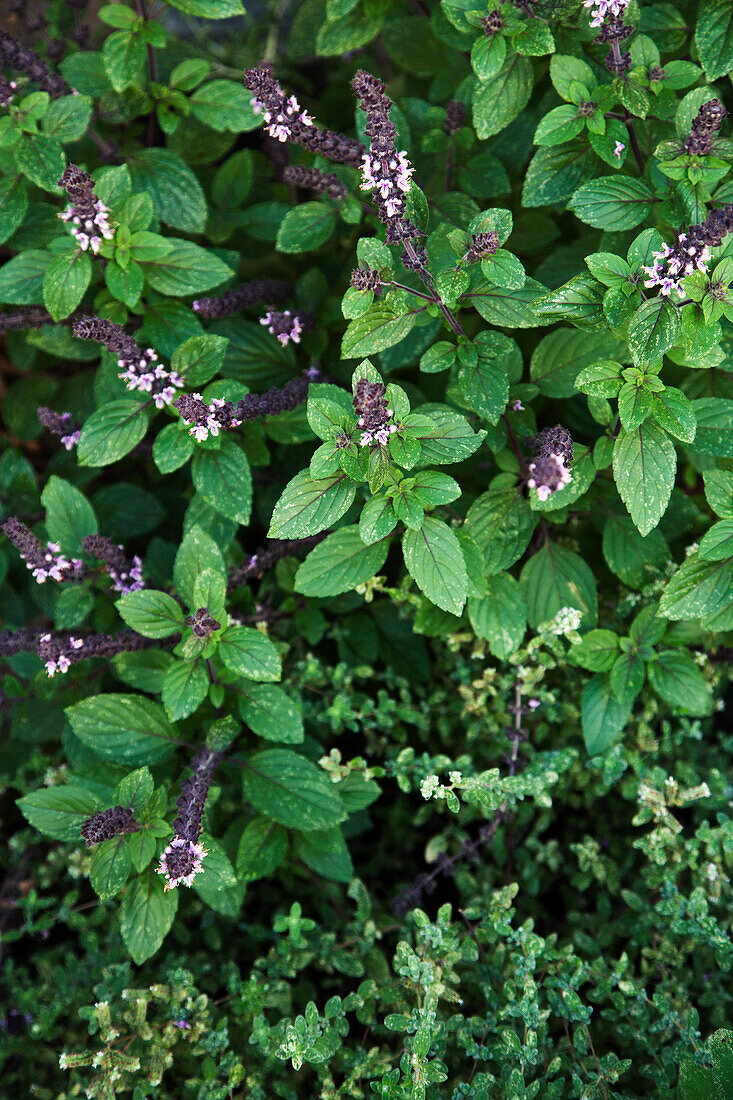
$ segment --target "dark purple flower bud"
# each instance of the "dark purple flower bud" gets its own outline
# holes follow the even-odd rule
[[[267,133],[279,142],[291,141],[315,153],[319,153],[337,162],[357,167],[364,153],[364,147],[357,141],[315,126],[312,119],[301,107],[294,95],[288,96],[274,78],[270,66],[264,62],[256,67],[245,70],[244,79],[245,87],[253,93],[252,104],[256,112],[262,114]]]
[[[279,279],[266,278],[244,283],[215,297],[208,297],[196,300],[192,304],[193,311],[204,318],[211,319],[223,318],[248,306],[260,304],[278,304],[288,296],[292,289],[289,283]]]
[[[210,615],[208,608],[200,607],[194,614],[187,616],[184,620],[185,624],[191,627],[194,635],[201,638],[208,638],[214,632],[220,629],[221,624]]]
[[[59,76],[51,73],[47,65],[36,52],[21,45],[19,41],[0,29],[0,68],[9,68],[24,73],[31,82],[35,83],[53,98],[66,94],[69,90],[64,80]]]
[[[499,236],[494,230],[471,235],[469,247],[463,260],[468,263],[474,263],[478,262],[485,256],[491,255],[495,254],[499,246]]]
[[[544,456],[554,453],[559,453],[567,466],[573,461],[573,441],[569,431],[559,424],[552,427],[543,429],[535,436],[532,443],[534,457]]]
[[[379,273],[375,270],[366,265],[352,271],[350,278],[350,285],[355,288],[361,291],[376,291],[380,289],[382,282]]]
[[[99,812],[86,819],[81,828],[81,834],[89,847],[116,836],[129,834],[138,831],[141,827],[135,818],[133,813],[128,807],[116,806],[107,810]]]
[[[664,68],[653,64],[648,71],[648,77],[650,82],[654,83],[658,83],[664,80],[666,76]]]
[[[690,155],[704,155],[710,153],[713,139],[719,130],[727,114],[727,110],[720,100],[714,98],[708,101],[701,106],[692,124],[690,133],[685,142],[684,151]]]
[[[504,22],[500,13],[498,10],[493,10],[488,15],[481,17],[481,21],[486,37],[494,37],[504,26]]]
[[[320,195],[327,195],[335,200],[341,200],[347,195],[348,190],[345,184],[333,173],[325,173],[312,167],[296,166],[287,166],[283,171],[283,181],[306,190],[311,190]]]
[[[104,563],[105,568],[113,583],[114,590],[122,594],[143,589],[145,585],[142,573],[142,562],[139,556],[135,555],[131,559],[127,557],[122,546],[114,543],[105,536],[95,534],[83,537],[82,546],[85,552],[96,557]]]
[[[375,444],[386,446],[389,440],[389,435],[397,430],[391,419],[394,411],[387,406],[385,387],[382,383],[359,379],[356,385],[353,403],[358,425],[362,432],[359,442],[361,447]]]
[[[285,346],[290,342],[299,343],[302,332],[310,326],[310,318],[301,317],[288,310],[281,312],[270,310],[260,320],[260,324],[267,326],[269,332],[274,335],[280,344]]]
[[[132,337],[126,333],[121,325],[98,317],[84,316],[73,323],[72,332],[75,337],[97,341],[105,345],[107,349],[118,357],[118,366],[122,369],[117,376],[125,381],[129,390],[137,390],[150,394],[157,408],[161,408],[172,403],[177,389],[183,388],[184,379],[174,371],[167,370],[158,360],[154,349],[148,348],[143,351]]]
[[[53,319],[47,311],[39,307],[24,307],[9,313],[0,313],[0,335],[13,331],[19,331],[29,328],[40,328],[46,325],[54,324]]]
[[[26,563],[37,583],[42,584],[49,578],[58,581],[79,581],[88,573],[86,567],[80,559],[67,559],[61,552],[58,544],[50,541],[44,546],[22,522],[11,516],[5,522],[2,529]]]
[[[39,422],[52,434],[59,437],[66,450],[71,450],[79,441],[81,425],[73,419],[70,412],[58,413],[47,407],[39,406],[37,412]]]
[[[278,414],[292,409],[306,401],[309,383],[320,377],[320,372],[294,379],[281,389],[273,387],[263,395],[249,394],[236,404],[220,398],[213,398],[211,403],[207,405],[199,394],[183,395],[174,402],[183,420],[191,425],[190,434],[200,441],[206,439],[209,434],[216,436],[222,431],[235,431],[243,422]]]
[[[265,548],[260,548],[240,565],[230,571],[227,587],[229,591],[256,577],[260,577],[268,570],[285,557],[305,552],[311,549],[326,537],[327,531],[315,535],[293,540],[271,540]]]
[[[446,108],[446,116],[444,126],[445,131],[451,135],[457,133],[465,124],[466,111],[465,106],[462,102],[456,101],[450,101]]]
[[[27,628],[21,628],[14,632],[7,628],[0,631],[0,657],[7,657],[15,655],[22,652],[31,652],[35,650],[37,642],[37,635],[31,630]]]
[[[70,230],[82,251],[90,250],[96,254],[100,249],[103,239],[112,239],[115,234],[109,224],[110,209],[98,198],[93,189],[93,180],[89,174],[74,164],[68,164],[57,184],[66,190],[71,201],[63,212],[58,215],[61,220],[70,224]]]

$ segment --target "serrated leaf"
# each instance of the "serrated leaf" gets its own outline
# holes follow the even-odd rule
[[[380,570],[386,559],[389,546],[388,536],[366,546],[361,537],[359,525],[342,528],[330,535],[310,552],[299,568],[295,580],[295,590],[307,596],[325,597],[339,595],[367,582]]]
[[[420,589],[432,603],[444,610],[460,616],[466,600],[468,589],[468,581],[464,557],[456,535],[444,522],[433,517],[426,517],[420,530],[407,530],[403,538],[403,551],[407,568]]]
[[[614,476],[619,494],[639,531],[644,536],[656,527],[666,510],[674,484],[676,468],[676,453],[673,443],[662,429],[653,421],[647,420],[631,432],[627,432],[622,428],[614,446],[613,461]]]

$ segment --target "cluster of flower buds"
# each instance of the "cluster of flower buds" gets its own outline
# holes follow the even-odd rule
[[[685,153],[698,156],[710,153],[713,139],[720,128],[728,112],[720,100],[713,98],[702,105],[693,121],[690,133],[685,142],[684,149]]]
[[[258,549],[241,564],[230,570],[227,586],[228,592],[249,580],[260,577],[277,563],[285,557],[302,553],[310,550],[326,537],[328,533],[324,531],[315,535],[293,540],[274,540],[268,543],[266,547]]]
[[[174,823],[174,840],[163,850],[157,872],[165,876],[164,892],[175,888],[181,883],[190,887],[196,875],[203,870],[202,860],[209,853],[199,842],[205,805],[214,772],[221,759],[221,754],[203,748],[194,758],[191,764],[191,775],[182,783],[181,794],[177,801],[178,815]]]
[[[42,426],[58,438],[68,452],[79,442],[81,425],[73,419],[70,412],[58,413],[48,407],[38,406],[37,411],[37,417]]]
[[[282,175],[285,182],[306,190],[310,190],[320,195],[326,195],[337,201],[342,199],[348,194],[348,187],[333,173],[325,173],[315,168],[302,166],[288,166],[284,168]]]
[[[27,628],[21,628],[14,632],[7,628],[0,631],[0,657],[10,657],[22,652],[30,652],[36,649],[37,637],[31,629]]]
[[[70,635],[63,641],[58,638],[53,638],[49,632],[40,636],[37,652],[44,662],[49,677],[53,677],[57,672],[66,673],[71,666],[78,651],[84,647],[84,640]],[[76,659],[82,659],[85,654]]]
[[[96,534],[82,537],[82,546],[85,552],[96,557],[103,562],[105,569],[113,583],[113,590],[122,594],[145,589],[145,584],[142,571],[142,562],[139,556],[135,554],[130,560],[125,553],[122,545],[113,543],[109,538]]]
[[[287,310],[282,312],[270,310],[260,320],[261,325],[267,326],[269,332],[274,335],[281,345],[285,346],[290,342],[299,343],[302,332],[310,326],[310,318],[302,317]]]
[[[243,85],[254,94],[251,101],[254,111],[262,114],[268,133],[280,142],[288,141],[298,144],[312,152],[319,153],[336,162],[357,167],[365,150],[361,143],[328,130],[316,127],[308,114],[302,110],[295,96],[287,96],[273,76],[270,66],[264,62],[256,67],[245,70]]]
[[[53,318],[45,309],[38,307],[25,307],[9,313],[0,313],[0,335],[13,331],[19,331],[30,328],[40,328],[54,323]]]
[[[159,409],[172,403],[177,389],[183,388],[184,379],[174,371],[170,371],[158,362],[156,352],[151,348],[142,351],[134,339],[126,333],[121,325],[108,320],[95,317],[83,317],[74,322],[72,330],[74,336],[81,339],[95,340],[103,344],[118,357],[118,366],[122,369],[118,376],[125,381],[129,390],[138,390],[150,394]]]
[[[68,164],[57,184],[66,190],[71,201],[64,211],[58,215],[62,221],[71,223],[70,230],[83,252],[89,249],[95,254],[99,252],[103,239],[113,239],[114,231],[109,224],[109,209],[98,197],[94,191],[92,178],[88,173],[73,164]]]
[[[594,28],[601,27],[608,16],[615,17],[619,17],[628,7],[630,0],[583,0],[583,6],[591,11],[590,26]]]
[[[292,290],[291,285],[281,279],[265,278],[244,283],[216,297],[208,297],[192,301],[192,310],[207,319],[219,319],[230,315],[248,306],[263,304],[276,304],[284,300]]]
[[[8,107],[13,100],[15,92],[17,89],[17,82],[9,80],[0,73],[0,107]]]
[[[661,295],[668,296],[674,289],[680,298],[686,296],[681,284],[684,277],[697,271],[705,273],[711,256],[710,249],[719,246],[725,236],[733,231],[733,203],[710,212],[704,223],[690,226],[687,230],[678,234],[674,246],[665,245],[660,251],[652,253],[654,264],[643,269],[647,277],[644,285],[648,288],[659,287]]]
[[[382,285],[382,281],[378,272],[367,265],[352,270],[350,278],[350,285],[360,291],[378,291]]]
[[[398,429],[391,421],[393,410],[387,406],[386,389],[382,383],[359,379],[356,385],[353,401],[353,405],[357,418],[358,425],[362,430],[359,442],[362,447],[376,444],[386,447],[390,435]]]
[[[132,811],[129,807],[116,806],[107,810],[99,812],[86,819],[81,827],[81,834],[86,842],[87,848],[111,838],[136,832],[141,828]]]
[[[492,230],[471,235],[469,247],[462,261],[470,264],[478,262],[484,257],[495,254],[499,246],[499,238],[497,232]]]
[[[208,638],[214,632],[220,629],[221,624],[211,616],[207,607],[202,607],[197,609],[195,613],[186,617],[184,620],[185,624],[191,627],[194,635],[200,638]]]
[[[410,241],[422,235],[404,214],[404,196],[409,190],[413,169],[407,160],[406,153],[397,151],[395,145],[396,130],[389,117],[392,102],[385,94],[383,82],[361,69],[351,81],[352,88],[367,117],[366,132],[370,138],[370,151],[362,156],[363,190],[373,190],[380,219],[387,228],[386,241],[391,244],[404,243],[411,267],[424,268],[425,259],[421,252],[418,256]]]
[[[533,441],[533,458],[528,467],[530,476],[527,483],[530,488],[535,488],[539,500],[544,502],[555,492],[560,490],[573,480],[568,467],[573,457],[573,442],[569,432],[560,425],[540,431]]]
[[[50,541],[44,546],[28,527],[16,518],[11,516],[4,523],[2,529],[18,551],[37,583],[41,584],[50,578],[58,582],[79,580],[88,573],[84,564],[80,559],[69,559],[61,553],[59,544]]]
[[[53,98],[61,96],[67,93],[69,89],[62,77],[51,73],[46,64],[36,52],[21,45],[19,41],[0,29],[0,68],[11,68],[24,73],[30,81],[36,84]]]
[[[501,14],[498,10],[493,10],[487,15],[481,17],[481,21],[486,37],[494,37],[503,28],[504,24]]]
[[[465,122],[466,112],[465,105],[459,101],[451,101],[447,104],[446,111],[446,116],[444,124],[444,129],[449,135],[453,135],[463,128]]]
[[[309,383],[320,378],[320,372],[315,368],[310,368],[304,377],[293,379],[282,388],[274,387],[262,395],[248,394],[240,401],[236,403],[219,398],[213,398],[210,404],[205,403],[199,393],[181,396],[173,403],[183,420],[191,425],[189,433],[199,441],[205,440],[210,435],[217,436],[219,432],[236,430],[244,422],[282,413],[296,407],[306,400]]]

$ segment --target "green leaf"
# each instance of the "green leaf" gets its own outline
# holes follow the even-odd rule
[[[141,696],[109,693],[89,697],[65,708],[65,713],[77,737],[100,757],[133,766],[158,763],[171,755],[177,744],[176,734],[159,705]]]
[[[319,247],[332,236],[336,223],[337,217],[335,208],[324,203],[313,201],[303,203],[295,207],[287,213],[280,226],[276,240],[276,247],[278,251],[286,253],[303,253]]]
[[[229,341],[225,337],[210,334],[191,337],[178,346],[171,357],[171,368],[184,378],[187,387],[198,387],[208,382],[221,371]]]
[[[96,894],[103,900],[111,898],[118,894],[127,881],[130,873],[132,863],[130,850],[126,836],[119,836],[108,839],[96,847],[89,872],[90,883]]]
[[[207,670],[203,661],[199,659],[193,660],[175,660],[164,674],[161,699],[169,720],[175,721],[188,717],[197,710],[206,697],[209,689],[210,682]]]
[[[275,644],[261,632],[255,629],[241,626],[233,626],[227,628],[222,635],[217,652],[223,663],[230,671],[256,681],[276,681],[281,679],[281,659]]]
[[[177,592],[190,608],[195,604],[195,588],[197,579],[207,570],[213,570],[225,583],[227,575],[226,567],[220,550],[214,539],[199,526],[193,526],[185,535],[176,554],[173,573]]]
[[[159,471],[164,474],[170,473],[178,469],[190,459],[195,449],[195,444],[190,434],[180,431],[177,424],[171,422],[159,432],[153,444],[153,459]]]
[[[306,537],[317,533],[331,526],[347,511],[355,497],[355,485],[344,475],[312,480],[307,470],[302,470],[289,482],[274,509],[267,538],[287,539]]]
[[[613,631],[606,629],[594,629],[585,634],[581,642],[572,646],[569,652],[569,657],[572,662],[590,671],[599,672],[606,672],[612,669],[619,655],[619,641],[617,636]]]
[[[521,573],[520,582],[527,607],[530,626],[536,629],[539,625],[552,619],[564,607],[575,608],[583,612],[583,627],[593,626],[598,618],[598,600],[596,580],[592,570],[580,556],[548,540],[542,549],[525,564]]]
[[[249,464],[243,449],[235,440],[224,437],[218,450],[196,450],[191,465],[191,474],[194,485],[199,492],[217,512],[242,524],[248,524],[251,515],[252,493],[252,482]]]
[[[382,351],[400,342],[409,334],[415,323],[415,315],[408,313],[398,317],[385,302],[377,301],[365,313],[349,322],[342,339],[341,358],[359,358]]]
[[[733,1095],[733,1032],[727,1029],[719,1028],[713,1035],[709,1042],[713,1065],[713,1076],[719,1100],[729,1100]]]
[[[191,242],[170,238],[171,246],[166,255],[153,262],[145,262],[144,267],[146,279],[149,285],[161,294],[179,297],[202,292],[218,286],[235,273],[210,250],[205,249]]]
[[[673,443],[666,434],[655,422],[647,420],[631,432],[627,432],[622,428],[614,445],[613,460],[614,477],[619,494],[640,533],[644,536],[657,526],[668,505],[675,479],[676,465],[676,453]]]
[[[138,151],[128,157],[127,162],[135,190],[147,192],[152,198],[156,214],[165,224],[185,232],[198,233],[203,231],[207,218],[207,204],[203,190],[193,170],[169,149],[152,148]]]
[[[81,843],[81,827],[85,820],[96,812],[100,805],[100,800],[95,794],[83,787],[65,786],[55,786],[48,788],[42,788],[18,799],[16,803],[27,821],[40,832],[56,840]]]
[[[645,668],[644,661],[634,652],[630,651],[621,654],[614,663],[610,673],[611,688],[616,699],[621,702],[631,704],[641,691],[645,678]]]
[[[644,302],[634,315],[629,325],[628,344],[635,363],[641,365],[654,362],[663,356],[675,343],[678,337],[680,326],[679,312],[676,307],[662,295],[654,299]]]
[[[115,802],[120,805],[129,808],[135,813],[141,811],[153,793],[154,785],[152,775],[147,767],[142,767],[128,774],[118,785],[113,797]]]
[[[721,624],[718,629],[733,629],[733,623],[727,626],[722,625],[730,620],[733,607],[733,558],[712,562],[703,560],[697,553],[692,553],[683,563],[671,579],[664,592],[660,604],[660,613],[671,620],[690,619],[702,619],[705,626],[717,621]]]
[[[506,490],[491,490],[481,495],[470,507],[465,522],[465,529],[474,539],[482,554],[485,572],[491,576],[505,570],[520,558],[527,548],[534,528],[534,520],[527,501],[517,494],[514,489]]]
[[[340,529],[329,536],[310,552],[299,568],[295,580],[295,590],[307,596],[329,597],[353,590],[358,585],[364,584],[374,576],[384,564],[389,547],[389,538],[383,538],[369,545],[363,543],[358,524]]]
[[[458,383],[463,397],[469,408],[483,416],[493,425],[497,424],[506,407],[509,397],[509,382],[506,363],[513,349],[513,341],[502,333],[481,333],[474,346],[477,352],[475,364],[462,363],[458,371]]]
[[[4,243],[16,230],[23,223],[28,207],[28,197],[27,190],[20,175],[0,180],[0,244]]]
[[[526,278],[523,288],[511,289],[492,285],[485,279],[480,280],[473,289],[463,296],[473,304],[481,316],[491,325],[508,328],[532,328],[541,323],[532,307],[537,297],[546,289],[534,279]]]
[[[585,126],[584,119],[578,115],[578,108],[573,104],[566,104],[555,108],[542,118],[534,134],[534,141],[535,145],[550,147],[569,141],[578,136],[583,130]]]
[[[712,81],[728,74],[733,68],[733,10],[727,0],[702,0],[699,10],[695,35],[698,52],[708,80]]]
[[[14,147],[13,151],[18,169],[27,179],[42,189],[54,192],[59,192],[58,182],[67,161],[60,141],[51,135],[41,133],[24,134],[22,140]]]
[[[295,855],[316,873],[332,881],[344,883],[350,882],[354,874],[354,868],[341,829],[335,827],[330,829],[295,834],[294,843]]]
[[[155,639],[164,638],[182,630],[184,615],[178,603],[165,592],[153,590],[142,590],[123,594],[116,603],[116,607],[123,620],[138,634]]]
[[[699,453],[717,458],[733,458],[733,400],[713,397],[699,399],[693,402],[693,410],[697,423],[697,428],[693,448]]]
[[[733,557],[733,519],[725,519],[711,526],[700,542],[700,557],[705,560],[717,561]]]
[[[407,530],[403,538],[403,552],[407,569],[425,596],[438,607],[455,615],[460,615],[467,597],[468,581],[464,557],[456,535],[444,522],[433,517],[426,517],[420,530]]]
[[[560,328],[545,336],[536,347],[530,363],[530,376],[545,396],[556,398],[573,397],[579,372],[601,360],[614,360],[623,354],[625,344],[610,332],[583,332],[567,328]]]
[[[405,421],[411,437],[417,440],[421,445],[420,466],[458,463],[471,456],[481,445],[486,433],[483,429],[475,432],[465,417],[449,409],[432,407],[427,415],[423,415],[417,424],[408,416]]]
[[[245,694],[240,696],[239,705],[240,716],[255,734],[268,740],[291,744],[301,743],[304,739],[303,719],[300,705],[295,701],[280,687],[269,684],[248,684],[245,688]]]
[[[516,54],[510,54],[499,72],[487,83],[478,82],[474,89],[473,102],[473,124],[479,139],[483,140],[501,131],[517,117],[527,104],[533,87],[534,68],[531,61]]]
[[[581,221],[596,228],[606,229],[614,232],[632,228],[642,222],[651,212],[655,200],[653,193],[642,180],[624,175],[615,175],[590,181],[575,191],[568,204],[568,209],[572,210]]]
[[[265,817],[258,817],[249,822],[242,835],[239,843],[236,864],[238,878],[245,883],[269,876],[279,865],[287,855],[288,845],[288,835],[283,827]]]
[[[704,1066],[688,1061],[682,1061],[680,1065],[679,1084],[679,1094],[680,1100],[718,1100],[712,1070]]]
[[[127,454],[139,443],[146,433],[148,421],[148,413],[139,402],[133,399],[121,399],[107,403],[89,417],[82,428],[77,450],[77,458],[80,466],[101,467],[116,462]]]
[[[654,690],[667,702],[691,715],[706,715],[712,711],[712,698],[702,672],[688,653],[675,650],[666,650],[659,653],[657,660],[650,662],[648,666],[649,681]]]
[[[603,532],[603,552],[610,569],[627,585],[637,588],[651,579],[655,571],[661,573],[670,559],[670,551],[666,540],[658,528],[643,537],[629,517],[614,514],[607,517]]]
[[[655,420],[660,424],[663,429],[681,441],[689,444],[693,443],[696,434],[697,422],[692,404],[683,392],[674,387],[666,386],[661,393],[651,393],[651,412]]]
[[[157,952],[171,927],[178,905],[178,897],[176,889],[164,893],[162,876],[158,876],[151,867],[135,879],[125,892],[120,912],[120,927],[124,942],[134,962],[139,966]]]
[[[499,659],[505,660],[521,645],[526,629],[527,616],[526,607],[520,593],[519,583],[508,573],[500,573],[486,578],[486,595],[481,598],[468,598],[468,612],[472,627],[477,636],[488,639],[491,653]]]
[[[557,54],[550,59],[550,78],[558,94],[565,100],[570,100],[571,94],[570,87],[573,82],[583,85],[590,90],[594,89],[597,83],[591,67],[584,61],[573,56]]]
[[[43,250],[31,249],[11,258],[0,269],[0,302],[15,305],[41,304],[43,300],[42,288],[45,273],[53,254]]]
[[[89,96],[77,94],[59,97],[51,102],[42,122],[43,130],[50,134],[63,143],[79,140],[85,135],[91,118],[92,106],[92,100]]]
[[[105,282],[111,294],[119,301],[131,308],[138,302],[143,290],[145,280],[143,270],[137,262],[131,260],[126,269],[121,268],[114,260],[109,260],[105,268]]]
[[[244,796],[258,812],[288,828],[303,830],[319,830],[333,827],[341,822],[345,815],[335,786],[321,769],[301,755],[287,749],[268,749],[249,758],[243,770]]]
[[[722,518],[733,518],[733,472],[721,470],[712,470],[703,472],[706,498],[710,506],[717,515]]]
[[[146,47],[140,36],[128,30],[117,30],[108,35],[103,44],[102,53],[105,71],[115,91],[122,92],[137,80],[143,71],[146,63]]]
[[[476,75],[480,81],[488,81],[494,78],[501,69],[504,63],[506,55],[506,40],[501,34],[490,37],[483,35],[475,41],[471,51],[471,65]]]
[[[631,704],[617,699],[613,694],[608,673],[598,673],[591,678],[585,686],[582,696],[582,725],[587,752],[592,756],[604,753],[616,739],[626,725],[631,715]]]
[[[91,281],[92,269],[91,259],[87,252],[78,250],[74,252],[65,252],[52,259],[45,272],[43,283],[43,298],[46,308],[56,322],[69,316],[81,301]]]
[[[97,533],[98,527],[94,510],[84,494],[68,482],[52,474],[41,495],[41,500],[46,512],[46,529],[51,540],[60,544],[62,553],[77,557],[82,551],[81,541],[84,536]]]
[[[230,131],[234,133],[240,133],[257,128],[261,123],[261,117],[256,114],[251,105],[252,96],[241,84],[232,80],[215,79],[198,88],[189,101],[194,116],[203,124],[218,132]]]

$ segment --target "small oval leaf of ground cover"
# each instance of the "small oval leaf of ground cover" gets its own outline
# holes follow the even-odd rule
[[[388,537],[366,546],[359,533],[359,525],[341,529],[328,536],[324,541],[310,552],[298,570],[295,581],[295,590],[307,596],[325,597],[338,595],[351,590],[371,579],[383,565],[386,559],[389,546]]]
[[[323,203],[314,201],[302,203],[288,212],[279,227],[276,243],[277,250],[284,253],[301,253],[317,248],[331,237],[336,224],[336,209]]]
[[[259,812],[288,828],[304,830],[329,828],[339,824],[345,816],[340,799],[334,785],[322,770],[299,753],[283,749],[269,749],[250,757],[243,771],[244,795]]]
[[[129,399],[122,399],[109,402],[92,414],[82,428],[77,451],[79,466],[100,467],[114,463],[123,457],[138,444],[145,434],[148,422],[148,413],[140,402]]]
[[[88,697],[66,708],[65,713],[77,737],[100,757],[133,766],[150,765],[162,761],[173,752],[177,744],[176,732],[166,718],[161,706],[141,696],[111,693]]]
[[[252,480],[248,461],[242,447],[232,439],[223,438],[219,450],[196,450],[191,465],[191,474],[194,485],[199,492],[217,512],[244,525],[249,522],[252,500]]]
[[[127,161],[135,190],[148,193],[152,198],[156,214],[165,224],[188,233],[199,233],[203,231],[207,218],[207,202],[202,188],[193,170],[171,150],[159,148],[143,149],[130,155]]]
[[[302,470],[289,482],[274,509],[268,534],[269,538],[285,539],[306,537],[320,532],[335,523],[348,509],[355,497],[355,486],[344,474],[322,479],[311,479],[308,470]]]
[[[99,809],[100,803],[98,796],[85,788],[59,785],[34,791],[17,800],[17,805],[28,822],[41,833],[56,840],[81,843],[81,824]]]
[[[303,720],[300,702],[294,700],[281,688],[272,684],[259,684],[246,685],[246,694],[239,697],[239,715],[255,734],[271,741],[294,744],[302,742],[304,738]]]
[[[250,627],[232,626],[223,632],[217,652],[226,667],[231,671],[256,681],[278,681],[281,677],[281,658],[273,642],[260,631]]]
[[[123,619],[135,632],[149,638],[164,638],[181,630],[184,616],[179,604],[167,593],[155,590],[132,591],[122,595],[116,604],[116,608]]]
[[[579,219],[589,225],[615,232],[631,228],[641,223],[650,212],[655,200],[653,194],[643,181],[626,175],[618,175],[590,181],[575,191],[567,205]]]
[[[426,517],[420,530],[407,530],[402,541],[405,563],[408,570],[420,589],[431,602],[442,609],[456,615],[460,615],[466,600],[468,588],[468,580],[464,557],[456,535],[444,522],[433,517]]]
[[[619,494],[640,533],[644,536],[657,526],[667,507],[674,484],[676,467],[676,453],[672,441],[655,422],[647,420],[631,432],[626,433],[622,427],[614,445],[613,462],[614,477]]]
[[[123,939],[134,962],[139,965],[156,953],[172,925],[178,907],[178,889],[164,892],[163,877],[158,875],[152,865],[133,881],[124,894],[120,914],[120,925]]]

